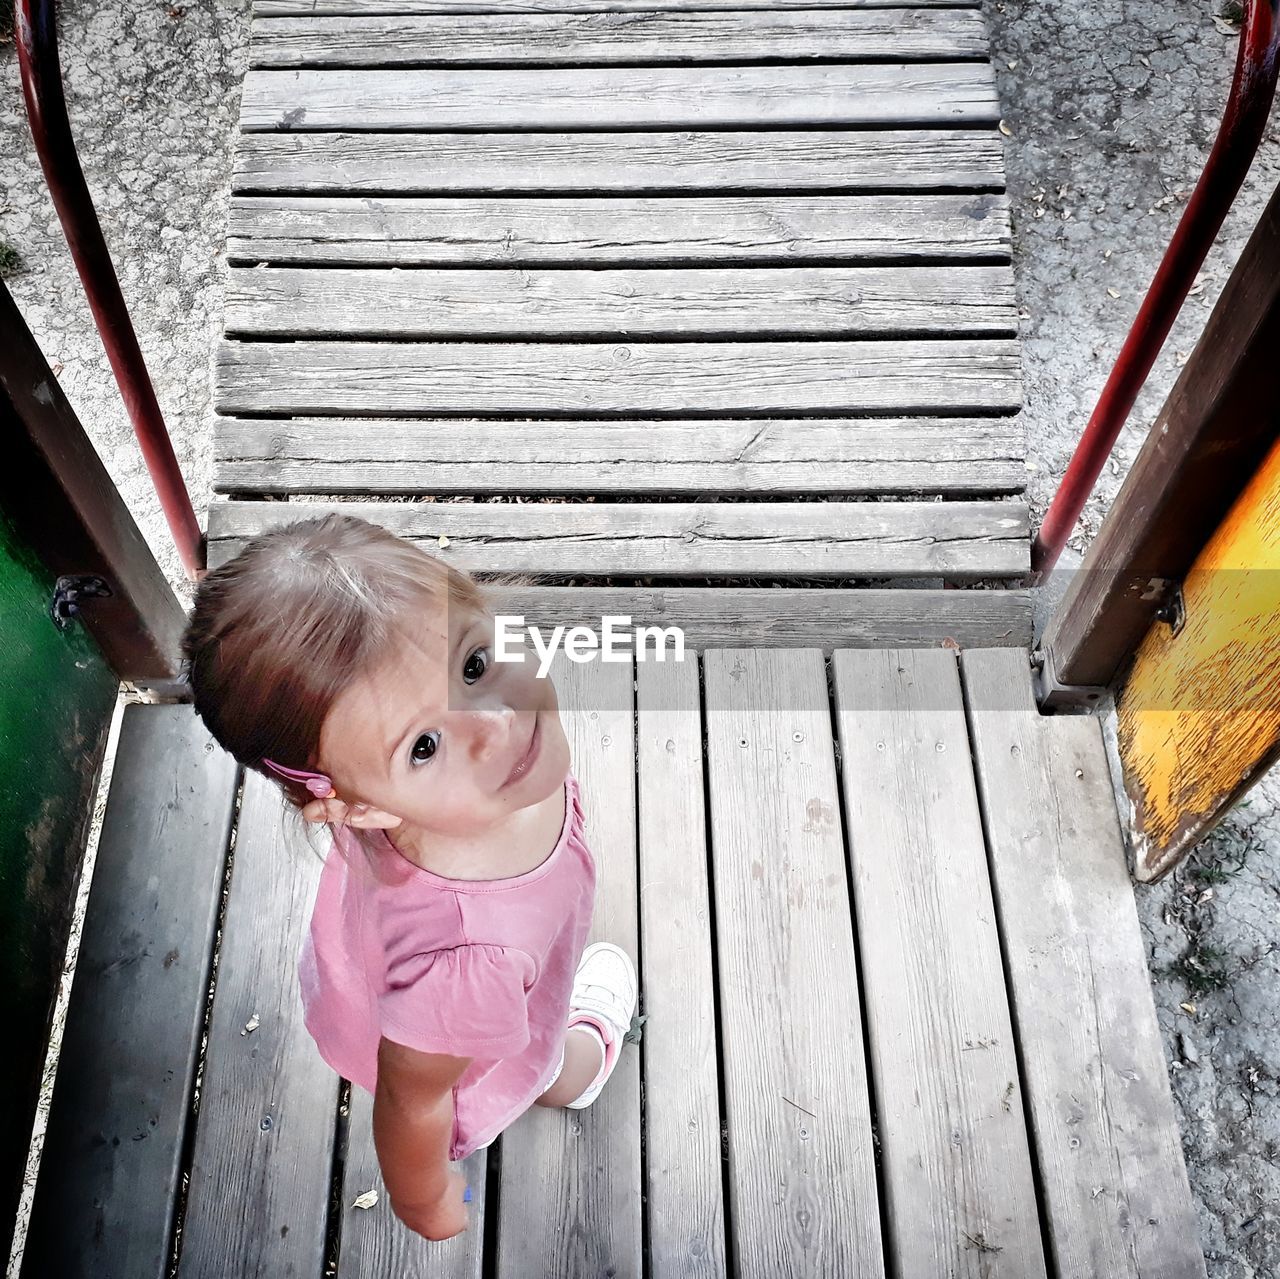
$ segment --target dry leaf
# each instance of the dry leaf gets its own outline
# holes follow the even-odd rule
[[[1240,26],[1219,15],[1213,15],[1212,21],[1217,30],[1221,33],[1228,36],[1236,36],[1240,34]]]
[[[1011,137],[1014,136],[1012,128],[1009,125],[1005,120],[1001,119],[998,124],[998,128],[1001,134],[1007,137]]]
[[[353,1206],[358,1209],[367,1210],[372,1208],[377,1204],[379,1197],[378,1193],[374,1188],[358,1196],[353,1202]]]
[[[1205,272],[1199,272],[1196,276],[1188,291],[1188,296],[1194,296],[1202,292],[1204,287],[1205,276]]]

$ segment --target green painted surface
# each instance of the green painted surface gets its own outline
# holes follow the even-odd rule
[[[13,528],[0,512],[0,807],[4,820],[0,832],[0,1020],[6,1046],[0,1058],[0,1172],[5,1190],[0,1210],[0,1242],[8,1236],[26,1152],[47,1037],[48,1019],[63,958],[69,914],[78,877],[91,797],[118,685],[89,634],[79,622],[62,633],[47,614],[55,579],[20,542]]]

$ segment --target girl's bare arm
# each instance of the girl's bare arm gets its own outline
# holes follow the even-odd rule
[[[450,1167],[449,1154],[454,1118],[452,1089],[471,1059],[418,1052],[383,1038],[378,1050],[378,1075],[373,1114],[374,1139],[384,1182],[397,1216],[409,1227],[430,1240],[444,1240],[467,1229],[468,1219],[463,1199],[466,1180]]]

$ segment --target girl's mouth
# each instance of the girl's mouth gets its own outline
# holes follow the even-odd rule
[[[528,748],[524,755],[516,764],[504,783],[504,787],[513,784],[529,772],[539,757],[541,742],[540,717],[535,717],[534,728]]]

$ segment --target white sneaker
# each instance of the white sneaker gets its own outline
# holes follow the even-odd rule
[[[567,1104],[568,1109],[581,1109],[593,1104],[620,1058],[623,1039],[630,1029],[638,998],[638,979],[631,958],[618,947],[609,943],[595,943],[585,949],[577,969],[570,1004],[570,1015],[587,1014],[609,1029],[609,1046],[616,1046],[611,1062],[606,1048],[606,1066],[591,1086],[574,1101]]]

